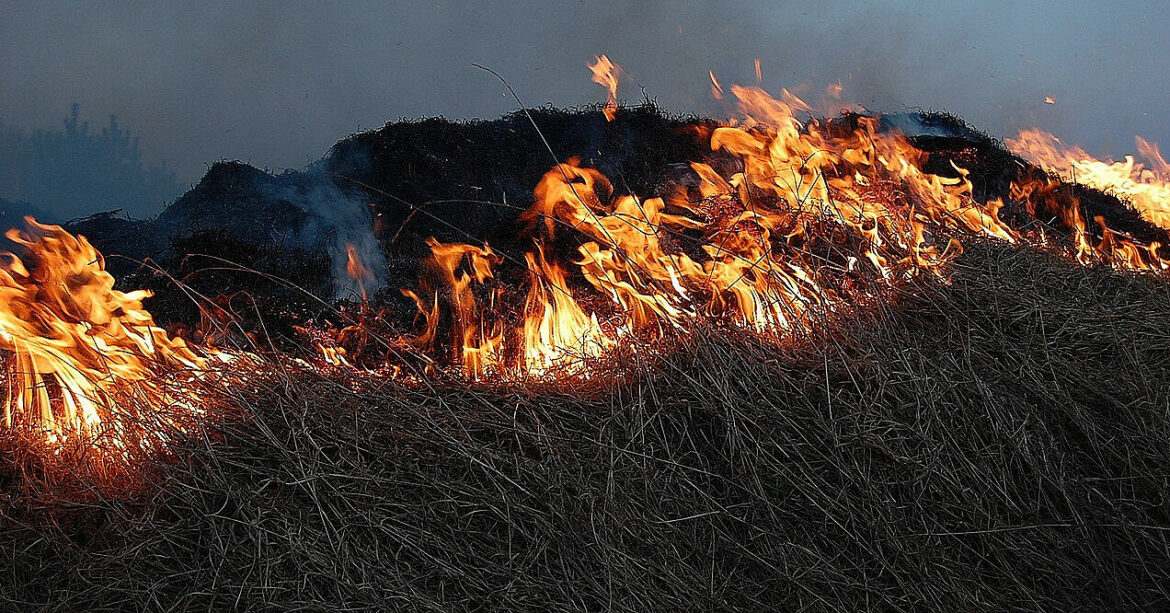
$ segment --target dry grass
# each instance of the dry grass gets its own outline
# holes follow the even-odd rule
[[[958,262],[952,284],[917,281],[894,307],[837,326],[823,337],[783,349],[714,331],[641,369],[641,373],[612,389],[530,393],[453,387],[424,392],[387,382],[380,390],[358,394],[326,378],[285,378],[261,393],[236,400],[249,414],[190,446],[143,498],[45,511],[26,499],[12,501],[3,518],[0,608],[64,610],[663,610],[1164,610],[1170,603],[1170,285],[1158,280],[1077,267],[1047,255],[976,245]]]

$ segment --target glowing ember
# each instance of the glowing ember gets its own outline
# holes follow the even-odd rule
[[[619,79],[620,67],[613,63],[606,55],[602,54],[596,58],[593,64],[589,65],[592,75],[593,82],[606,88],[608,96],[603,111],[607,121],[613,121],[616,116],[618,107],[617,100],[617,94]]]
[[[168,337],[141,305],[149,291],[122,292],[114,289],[114,278],[105,270],[103,258],[84,237],[74,237],[60,227],[40,224],[26,217],[26,228],[9,230],[6,236],[26,251],[20,257],[9,252],[0,257],[0,349],[7,372],[8,385],[4,408],[4,426],[41,433],[51,442],[80,436],[100,446],[120,450],[151,445],[163,439],[168,428],[180,427],[183,419],[204,412],[197,394],[182,390],[206,369],[208,358],[195,353],[180,339]],[[228,360],[227,354],[215,352],[214,359]]]

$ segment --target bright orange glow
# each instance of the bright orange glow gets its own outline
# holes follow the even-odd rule
[[[1128,202],[1149,221],[1163,228],[1170,229],[1170,166],[1162,156],[1158,146],[1140,137],[1136,137],[1136,144],[1141,163],[1132,155],[1125,156],[1123,161],[1104,160],[1093,157],[1079,147],[1066,145],[1053,135],[1038,129],[1022,130],[1015,138],[1004,141],[1012,151],[1064,179],[1111,193]]]
[[[19,256],[8,252],[0,257],[0,350],[7,373],[7,394],[3,406],[4,426],[42,434],[50,443],[78,437],[90,440],[98,447],[117,452],[150,446],[165,439],[167,429],[180,427],[183,420],[207,411],[196,392],[184,390],[208,368],[208,360],[225,361],[232,359],[227,353],[196,354],[182,339],[172,338],[156,324],[141,303],[150,293],[142,290],[125,292],[114,289],[114,278],[105,270],[103,258],[84,237],[75,237],[58,226],[41,224],[26,217],[26,228],[9,230],[6,236],[25,251]]]
[[[1079,263],[1086,265],[1100,262],[1123,269],[1160,271],[1170,269],[1170,262],[1161,255],[1157,243],[1142,245],[1110,229],[1099,214],[1092,219],[1096,227],[1091,228],[1086,221],[1079,198],[1063,183],[1054,179],[1033,179],[1011,184],[1011,198],[1023,202],[1032,216],[1037,217],[1055,216],[1071,234],[1074,254]]]
[[[595,58],[594,63],[589,65],[592,75],[593,82],[607,89],[607,100],[603,112],[607,120],[612,122],[616,117],[618,106],[617,101],[620,67],[612,62],[606,55],[603,54]]]
[[[355,246],[351,243],[346,245],[347,259],[346,267],[347,275],[357,284],[362,302],[368,301],[366,286],[373,278],[373,273],[364,263],[361,259]]]
[[[730,91],[739,105],[742,117],[708,133],[710,149],[737,161],[738,170],[722,171],[699,161],[690,164],[697,180],[691,188],[677,187],[669,199],[617,193],[605,175],[573,158],[548,170],[534,189],[534,202],[521,219],[534,247],[525,255],[529,286],[516,324],[506,288],[495,279],[495,267],[504,261],[490,247],[429,241],[432,254],[417,290],[403,290],[417,304],[422,331],[410,342],[420,350],[451,357],[466,377],[476,380],[588,372],[589,365],[624,338],[650,339],[691,329],[702,322],[726,323],[771,336],[808,331],[818,318],[874,298],[891,285],[917,274],[941,275],[945,265],[962,251],[957,237],[973,233],[1013,243],[1021,237],[997,218],[1001,202],[976,203],[966,171],[955,167],[950,178],[922,172],[922,153],[899,134],[877,131],[877,119],[856,116],[848,129],[798,117],[810,113],[810,106],[786,90],[774,98],[760,88],[733,86]],[[545,246],[572,240],[577,256],[570,267],[553,260]],[[571,287],[570,278],[580,279],[593,293]],[[604,313],[582,306],[583,294]]]
[[[813,106],[786,89],[772,94],[757,86],[723,85],[709,72],[712,94],[736,103],[736,118],[697,129],[711,153],[689,162],[690,176],[664,186],[659,194],[625,193],[600,171],[572,157],[543,173],[507,247],[429,240],[416,284],[401,290],[417,311],[413,324],[395,323],[386,345],[426,364],[424,372],[483,382],[586,377],[625,344],[658,342],[708,326],[735,327],[780,343],[810,332],[825,318],[880,302],[915,276],[943,278],[966,241],[975,237],[1015,244],[1050,245],[1041,230],[1011,227],[1000,218],[1003,200],[977,201],[969,171],[953,163],[936,174],[925,171],[929,157],[899,132],[880,129],[878,117],[850,113],[818,120]],[[98,253],[85,239],[30,220],[28,229],[8,233],[28,254],[0,260],[0,345],[10,377],[3,417],[8,428],[29,427],[53,440],[76,435],[107,436],[119,450],[158,438],[161,431],[118,416],[150,414],[169,425],[205,410],[202,396],[168,384],[197,382],[211,361],[233,359],[221,351],[196,351],[159,328],[141,304],[147,292],[118,292]],[[1069,233],[1065,246],[1079,262],[1139,270],[1170,270],[1157,244],[1143,244],[1109,226],[1102,216],[1086,213],[1066,183],[1043,177],[1012,183],[1008,203]],[[1098,161],[1035,130],[1008,143],[1046,168],[1124,196],[1153,223],[1170,224],[1169,166],[1155,145],[1138,140],[1145,164]],[[364,323],[376,317],[365,292],[374,275],[353,245],[347,245],[346,274],[357,283],[363,302],[359,319],[327,333],[307,328],[321,368],[363,369],[372,359],[363,350],[373,335]],[[619,68],[602,55],[589,68],[609,93],[605,117],[614,119]],[[828,101],[840,108],[840,83],[823,90]]]
[[[538,375],[566,370],[570,372],[582,368],[589,360],[598,358],[604,350],[613,343],[613,339],[602,332],[596,316],[586,314],[578,304],[568,286],[563,268],[547,261],[542,248],[538,246],[535,252],[526,254],[531,284],[526,300],[523,334],[524,352],[524,367],[529,374]]]
[[[625,347],[658,346],[708,327],[735,328],[781,344],[813,331],[824,319],[879,304],[915,278],[945,279],[967,240],[981,239],[1060,250],[1082,264],[1161,272],[1170,268],[1159,244],[1137,241],[1077,199],[1085,190],[1028,168],[1011,184],[1006,200],[977,201],[969,170],[953,163],[933,174],[939,163],[897,131],[881,129],[879,118],[850,111],[822,120],[814,109],[842,108],[840,82],[823,89],[825,100],[808,103],[787,89],[770,94],[759,86],[763,76],[759,59],[755,61],[756,86],[729,85],[726,90],[709,71],[711,94],[736,105],[735,118],[689,126],[710,152],[677,169],[688,176],[662,185],[659,193],[637,194],[574,157],[547,169],[532,191],[532,205],[519,216],[515,234],[493,246],[428,239],[416,282],[400,291],[414,304],[415,320],[377,320],[386,310],[370,306],[367,289],[377,277],[353,244],[346,245],[346,275],[355,282],[362,301],[358,318],[345,316],[352,305],[339,305],[333,328],[299,327],[317,361],[296,363],[332,373],[366,370],[397,377],[439,376],[484,383],[544,380],[560,383],[594,376]],[[215,409],[214,398],[203,391],[216,364],[254,365],[250,354],[213,349],[220,336],[204,332],[199,350],[163,330],[143,305],[149,291],[118,291],[100,253],[84,238],[28,218],[25,227],[7,232],[20,254],[0,253],[0,360],[7,377],[3,427],[32,434],[59,450],[68,441],[82,441],[118,460],[157,447]],[[1049,173],[1116,194],[1152,223],[1170,230],[1170,166],[1156,145],[1137,138],[1140,163],[1131,155],[1123,161],[1100,160],[1039,130],[1027,130],[1006,143]],[[602,54],[590,66],[594,81],[607,89],[606,119],[615,119],[620,68]],[[1067,233],[1057,242],[1044,234],[1047,228]],[[365,351],[376,341],[387,354]]]

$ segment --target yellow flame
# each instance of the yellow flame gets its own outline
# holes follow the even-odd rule
[[[1165,229],[1170,229],[1170,166],[1162,156],[1158,146],[1140,137],[1135,138],[1140,161],[1132,155],[1127,155],[1122,161],[1104,160],[1093,157],[1079,147],[1066,145],[1050,133],[1037,129],[1028,129],[1005,141],[1013,151],[1049,172],[1059,175],[1063,178],[1113,194],[1128,202],[1149,221]]]
[[[603,110],[606,120],[612,122],[616,117],[618,107],[617,102],[617,94],[619,79],[620,67],[612,62],[606,55],[603,54],[595,58],[594,62],[588,66],[592,73],[592,81],[607,89],[607,100]]]
[[[3,407],[4,426],[42,431],[50,441],[73,436],[107,437],[117,449],[162,436],[151,428],[172,425],[179,414],[197,414],[203,411],[198,397],[166,384],[166,373],[178,373],[179,383],[205,370],[208,360],[192,351],[182,339],[172,338],[156,324],[141,302],[151,294],[144,290],[125,292],[114,289],[115,279],[105,270],[104,259],[84,237],[73,236],[59,226],[42,224],[26,217],[26,228],[9,230],[5,236],[22,248],[22,255],[7,253],[0,256],[0,345],[8,375],[8,390]],[[212,352],[217,360],[230,360],[228,353]]]

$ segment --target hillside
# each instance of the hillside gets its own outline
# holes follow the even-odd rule
[[[671,351],[616,388],[536,392],[446,387],[425,391],[390,383],[373,393],[354,394],[332,379],[291,377],[238,400],[247,419],[227,422],[207,442],[195,441],[162,469],[153,493],[135,501],[105,500],[46,515],[39,504],[14,498],[0,537],[11,556],[0,598],[10,608],[48,610],[205,609],[614,610],[1157,610],[1165,603],[1170,562],[1167,464],[1170,298],[1164,283],[1000,247],[980,247],[963,256],[951,284],[917,284],[897,306],[823,332],[823,336],[782,350],[720,335]]]
[[[976,200],[1004,199],[1001,217],[1014,228],[1045,223],[1046,243],[1030,244],[967,236],[942,273],[907,275],[867,294],[833,290],[846,306],[781,336],[765,337],[710,319],[643,351],[614,351],[608,369],[592,378],[512,380],[453,376],[407,377],[282,361],[262,378],[226,392],[216,415],[118,491],[47,488],[17,441],[0,437],[0,480],[9,499],[0,519],[0,543],[7,552],[0,603],[13,610],[393,610],[474,611],[883,610],[1162,610],[1170,599],[1170,479],[1170,360],[1170,292],[1164,276],[1116,268],[1113,250],[1080,265],[1057,205],[1074,200],[1095,233],[1169,245],[1170,237],[1111,195],[1056,181],[1046,199],[1013,198],[1012,182],[1049,177],[954,117],[934,114],[883,118],[880,125],[908,130],[925,168],[947,178],[967,168]],[[310,169],[276,175],[225,161],[156,219],[136,222],[101,216],[74,224],[126,271],[122,284],[156,289],[149,306],[161,323],[176,329],[199,319],[191,295],[248,297],[238,303],[264,314],[242,324],[274,354],[304,316],[327,318],[332,306],[304,298],[301,287],[325,296],[335,277],[327,252],[346,221],[329,206],[368,207],[394,289],[408,286],[423,266],[428,236],[507,248],[518,244],[519,217],[553,160],[523,114],[488,122],[406,121],[344,139]],[[541,110],[534,117],[558,157],[581,156],[611,177],[620,191],[654,195],[711,152],[701,138],[706,123],[640,108],[607,125],[596,111]],[[825,123],[825,132],[849,133],[864,118],[846,115]],[[370,302],[391,312],[405,299],[392,290]],[[183,283],[181,293],[169,276],[136,262],[148,256]],[[238,270],[208,256],[223,256],[246,266]]]

